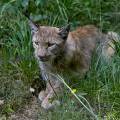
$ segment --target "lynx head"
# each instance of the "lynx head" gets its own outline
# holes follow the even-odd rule
[[[32,38],[33,46],[35,50],[35,55],[38,60],[43,61],[43,62],[48,61],[57,57],[59,54],[64,48],[65,43],[67,39],[70,28],[70,25],[68,25],[65,27],[61,28],[46,26],[39,26],[35,24],[32,22],[30,22],[31,31],[32,35]]]

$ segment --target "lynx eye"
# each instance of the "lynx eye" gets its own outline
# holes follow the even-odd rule
[[[34,43],[37,45],[39,45],[39,43],[37,42]]]
[[[48,47],[50,47],[54,45],[54,43],[49,43],[48,41]]]

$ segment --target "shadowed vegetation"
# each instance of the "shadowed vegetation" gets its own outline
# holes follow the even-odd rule
[[[100,28],[103,32],[114,31],[120,33],[120,0],[14,0],[10,1],[6,0],[1,0],[0,3],[0,100],[4,100],[4,105],[0,106],[0,116],[4,115],[8,116],[12,113],[20,109],[30,102],[31,95],[28,90],[31,83],[35,80],[39,78],[39,71],[37,63],[34,57],[33,49],[32,47],[30,31],[28,25],[28,21],[22,13],[23,11],[28,10],[31,14],[31,18],[36,22],[42,25],[53,26],[63,26],[69,21],[71,24],[71,30],[73,30],[78,26],[89,24],[93,24]],[[75,77],[75,76],[68,72],[63,74],[65,80],[75,92],[78,97],[82,96],[86,98],[89,103],[92,107],[93,112],[98,115],[98,119],[102,120],[103,118],[107,120],[120,120],[120,56],[120,43],[115,41],[115,46],[116,50],[115,54],[109,62],[101,59],[100,56],[96,57],[96,55],[93,56],[92,63],[89,71],[84,78]],[[54,111],[46,112],[40,112],[38,115],[38,119],[55,120],[91,120],[95,119],[73,96],[69,90],[65,87],[64,93],[61,99],[63,104],[58,108]],[[85,105],[87,103],[80,98]]]

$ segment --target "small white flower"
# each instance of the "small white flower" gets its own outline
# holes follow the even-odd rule
[[[1,30],[3,27],[4,26],[0,26]]]
[[[4,100],[0,100],[0,105],[3,105],[4,104]]]
[[[35,89],[30,87],[30,92],[35,92]]]

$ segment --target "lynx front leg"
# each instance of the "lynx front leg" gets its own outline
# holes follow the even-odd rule
[[[53,71],[49,68],[51,68],[49,64],[42,64],[44,63],[40,64],[41,72],[43,80],[45,80],[47,82],[46,89],[46,90],[41,91],[39,95],[39,100],[43,102],[42,103],[41,105],[44,109],[48,109],[47,110],[54,107],[55,106],[60,104],[61,103],[57,100],[56,100],[58,92],[59,94],[62,89],[61,86],[61,82],[57,80],[57,78],[51,74],[54,73],[50,71]]]
[[[47,76],[48,77],[47,73],[46,75],[45,72],[40,74],[42,74],[42,80],[44,80],[46,84],[46,88],[41,91],[40,92],[38,96],[39,100],[42,102],[47,95],[50,90],[49,89],[47,86],[48,86],[47,83],[48,85],[47,78],[48,80]]]
[[[60,101],[58,99],[59,94],[62,90],[61,82],[56,80],[57,81],[49,81],[52,83],[48,83],[47,86],[47,87],[49,90],[48,94],[43,101],[41,105],[43,108],[47,110],[50,109],[54,108],[56,106],[60,105]]]
[[[50,71],[48,65],[49,67],[49,65],[45,63],[40,61],[39,64],[40,69],[41,73],[42,80],[46,82],[47,84],[48,78],[48,71]],[[40,92],[38,97],[41,102],[42,102],[47,95],[49,90],[47,86],[49,85],[46,85],[46,89],[45,89]]]

